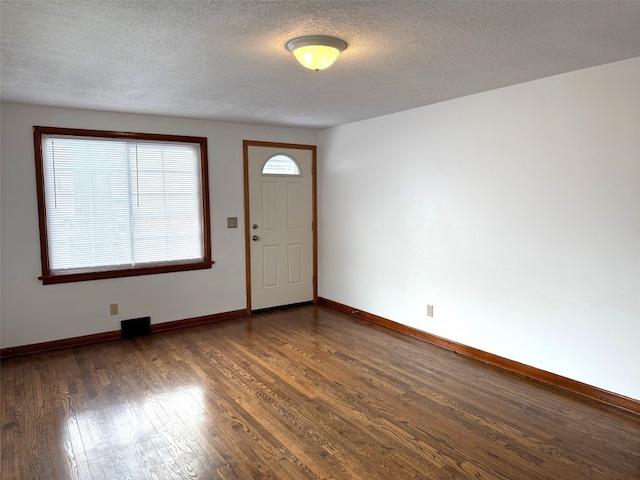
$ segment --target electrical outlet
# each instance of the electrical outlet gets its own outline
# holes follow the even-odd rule
[[[432,317],[434,316],[433,309],[433,305],[427,305],[427,316]]]
[[[110,315],[117,315],[118,313],[118,304],[110,304]]]

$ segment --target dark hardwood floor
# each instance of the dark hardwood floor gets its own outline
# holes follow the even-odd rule
[[[640,416],[546,386],[326,308],[309,306],[148,336],[10,359],[1,363],[2,479],[259,479],[509,479],[640,479]]]

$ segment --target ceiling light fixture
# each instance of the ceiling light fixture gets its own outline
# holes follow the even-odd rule
[[[346,42],[337,38],[319,35],[312,35],[295,38],[289,41],[286,46],[288,49],[304,67],[316,71],[325,69],[332,65],[340,54],[347,46]]]

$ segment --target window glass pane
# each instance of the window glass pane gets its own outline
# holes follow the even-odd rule
[[[201,210],[199,204],[199,150],[197,146],[179,145],[137,144],[131,146],[131,155],[137,159],[137,164],[131,166],[131,174],[137,183],[133,188],[133,199],[132,216],[134,243],[133,255],[136,263],[144,263],[183,260],[194,260],[202,258]]]
[[[131,263],[128,174],[127,169],[127,151],[121,143],[69,138],[46,138],[43,144],[46,201],[49,242],[50,267],[52,271],[89,268],[101,265],[117,266]]]
[[[301,174],[298,166],[294,159],[286,155],[279,154],[270,158],[265,164],[262,171],[262,175],[289,175],[298,176]]]

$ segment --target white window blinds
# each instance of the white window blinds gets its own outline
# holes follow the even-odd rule
[[[200,144],[53,135],[42,135],[43,176],[50,273],[54,274],[141,267],[176,262],[202,261],[204,257],[201,165]]]

